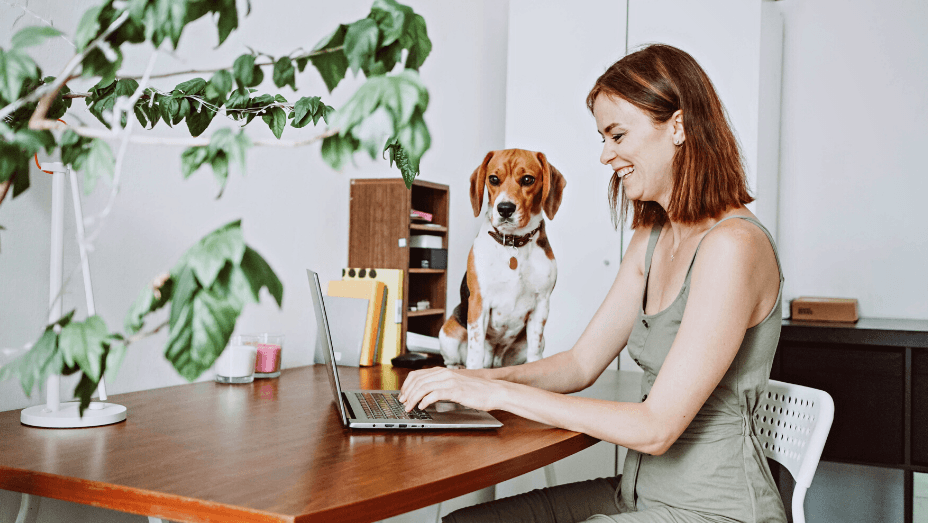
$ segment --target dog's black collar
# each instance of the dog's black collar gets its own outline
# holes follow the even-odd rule
[[[508,235],[501,233],[494,227],[487,233],[498,243],[504,246],[521,247],[530,242],[535,234],[541,230],[543,230],[545,222],[542,220],[537,228],[522,236]]]

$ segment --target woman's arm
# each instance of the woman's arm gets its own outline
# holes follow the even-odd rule
[[[502,380],[531,386],[559,393],[569,393],[584,389],[592,384],[625,346],[628,339],[640,305],[644,286],[643,270],[645,253],[650,230],[634,234],[615,280],[599,308],[571,350],[558,353],[535,362],[515,366],[490,369],[459,371],[465,374],[486,379]]]
[[[621,403],[562,395],[517,383],[490,381],[445,369],[431,369],[410,377],[404,385],[402,398],[407,405],[423,407],[440,400],[448,400],[484,410],[501,409],[544,423],[580,432],[636,450],[655,455],[664,453],[686,428],[727,371],[760,304],[775,302],[776,288],[770,290],[768,272],[777,270],[766,236],[751,224],[753,230],[728,222],[705,237],[693,269],[692,286],[680,329],[647,400],[642,403]],[[589,327],[583,335],[597,338],[595,331]],[[583,353],[579,343],[573,350]]]

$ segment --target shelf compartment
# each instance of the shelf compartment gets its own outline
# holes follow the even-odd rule
[[[447,233],[447,227],[443,226],[428,226],[423,224],[415,223],[410,223],[410,229],[412,230],[421,231],[431,233],[435,233],[442,234]]]
[[[445,313],[445,309],[427,309],[420,311],[407,311],[407,316],[410,317],[428,316],[433,315],[442,315]]]
[[[444,269],[439,269],[417,268],[409,268],[408,271],[412,274],[443,274],[447,271]]]

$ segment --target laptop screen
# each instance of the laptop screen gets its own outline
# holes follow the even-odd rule
[[[317,345],[320,345],[319,350],[323,355],[325,366],[343,425],[347,426],[348,422],[342,395],[335,362],[334,348],[332,342],[324,306],[322,292],[318,274],[308,268],[307,271],[317,324]]]

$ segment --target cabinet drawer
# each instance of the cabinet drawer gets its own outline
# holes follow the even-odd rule
[[[879,464],[903,464],[904,458],[905,352],[902,348],[838,344],[782,342],[778,349],[778,379],[827,391],[835,401],[835,418],[821,459]]]
[[[928,466],[928,349],[912,349],[912,419],[911,456],[912,462],[919,465]]]

